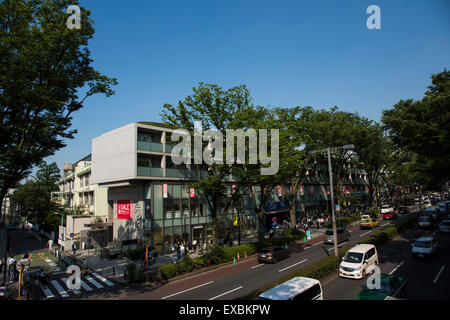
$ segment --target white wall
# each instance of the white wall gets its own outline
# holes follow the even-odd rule
[[[92,169],[91,184],[95,184],[132,179],[136,177],[137,163],[137,125],[133,123],[106,133],[92,140]]]

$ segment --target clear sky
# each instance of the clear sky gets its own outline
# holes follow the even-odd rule
[[[61,170],[64,162],[75,162],[91,152],[91,140],[105,132],[136,121],[159,121],[163,103],[175,104],[186,97],[199,82],[218,84],[225,89],[245,83],[251,93],[254,104],[268,106],[312,106],[319,109],[337,106],[342,110],[357,113],[379,122],[383,109],[390,108],[401,99],[420,99],[430,83],[430,75],[450,68],[450,0],[392,0],[388,1],[370,0],[321,1],[317,0],[133,0],[81,0],[82,6],[90,10],[95,23],[96,32],[89,45],[96,69],[109,76],[118,78],[115,95],[109,98],[99,95],[88,99],[84,108],[73,116],[73,128],[79,129],[75,139],[68,141],[67,146],[46,161],[56,161]],[[365,24],[369,16],[365,9],[373,4],[381,8],[381,30],[369,30]]]

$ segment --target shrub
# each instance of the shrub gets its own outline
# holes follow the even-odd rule
[[[255,245],[249,244],[244,244],[246,245],[242,245],[234,247],[226,247],[223,249],[225,254],[225,261],[232,261],[234,257],[237,257],[237,253],[239,253],[240,257],[243,258],[246,252],[248,256],[257,253],[257,250]]]
[[[166,265],[160,266],[158,271],[161,278],[166,280],[175,277],[177,274],[177,265],[175,264],[168,264]]]

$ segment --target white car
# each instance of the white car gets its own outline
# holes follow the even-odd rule
[[[394,210],[392,206],[388,205],[383,205],[381,208],[381,214],[384,214],[389,212],[393,212]]]
[[[413,256],[417,256],[421,258],[425,257],[426,256],[430,256],[436,254],[438,249],[437,241],[435,238],[431,237],[422,237],[416,240],[415,240],[412,246],[411,252]]]
[[[439,231],[443,233],[450,233],[450,220],[445,220],[441,222],[439,226]]]
[[[366,275],[371,273],[374,269],[375,265],[378,265],[378,260],[379,262],[377,251],[375,246],[370,244],[359,244],[348,251],[342,259],[339,270],[339,276],[347,278],[360,279],[364,278]]]

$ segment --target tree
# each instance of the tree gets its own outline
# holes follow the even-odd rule
[[[102,74],[93,68],[88,43],[95,31],[89,11],[81,7],[81,29],[69,29],[66,23],[70,14],[65,12],[70,5],[80,5],[77,0],[4,0],[0,4],[0,199],[4,198],[8,189],[14,187],[31,172],[32,167],[38,165],[41,161],[66,145],[65,140],[73,138],[77,131],[70,129],[73,113],[82,108],[86,98],[99,93],[109,96],[115,93],[110,89],[117,81]]]
[[[418,182],[425,185],[430,189],[435,189],[440,187],[450,179],[450,126],[447,124],[450,123],[450,72],[446,70],[442,72],[431,76],[432,83],[428,88],[423,99],[415,102],[413,99],[401,100],[389,110],[383,110],[382,120],[395,146],[406,151],[415,153],[417,156],[417,162],[420,166],[417,171],[421,173]]]
[[[54,212],[59,211],[59,206],[51,200],[51,193],[59,189],[57,183],[60,178],[59,170],[55,162],[48,165],[43,161],[39,166],[39,168],[33,181],[28,181],[15,190],[11,198],[19,207],[19,214],[28,220],[41,225],[42,228],[47,231],[55,230],[58,224],[58,219]]]
[[[194,93],[181,101],[175,106],[164,104],[161,117],[164,122],[178,128],[186,129],[192,138],[199,133],[195,129],[195,122],[201,121],[203,131],[210,129],[226,137],[226,129],[230,129],[230,124],[238,110],[249,107],[251,99],[246,86],[236,86],[225,91],[219,85],[199,83],[198,87],[193,89]],[[197,181],[189,184],[188,186],[197,189],[211,211],[213,230],[213,238],[217,245],[219,237],[219,227],[230,210],[240,197],[241,189],[231,193],[231,185],[225,182],[225,178],[231,176],[232,168],[223,161],[226,151],[226,147],[222,156],[216,154],[217,150],[209,154],[215,159],[222,160],[222,165],[218,160],[211,163],[191,164],[191,169],[197,167]],[[207,141],[203,140],[202,151],[216,139],[212,138]],[[206,176],[201,175],[201,170],[206,170]]]

